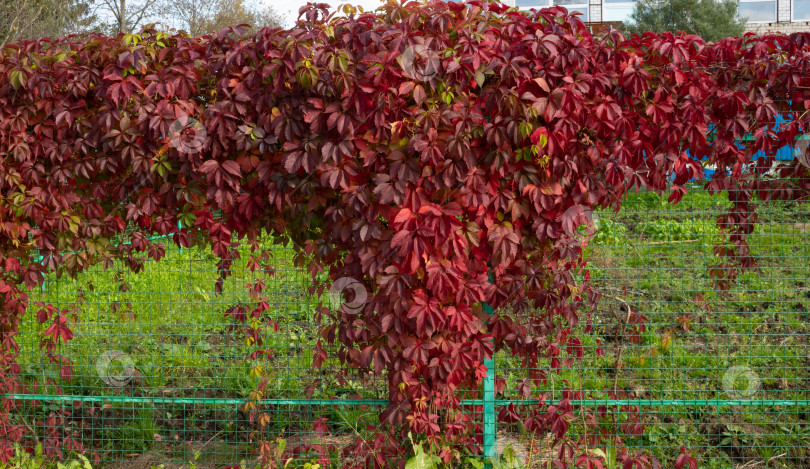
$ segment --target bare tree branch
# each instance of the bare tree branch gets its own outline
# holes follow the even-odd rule
[[[111,34],[125,33],[129,33],[141,27],[143,22],[156,17],[158,12],[157,5],[157,0],[100,0],[96,5],[97,10],[99,16],[106,17],[113,21],[105,25]]]
[[[165,10],[172,19],[172,25],[178,29],[183,30],[194,36],[198,36],[206,33],[205,26],[217,12],[218,0],[168,0],[165,6]]]

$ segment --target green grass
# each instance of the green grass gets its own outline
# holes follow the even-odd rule
[[[786,201],[760,207],[760,222],[748,241],[763,270],[742,274],[726,293],[715,292],[706,269],[720,261],[711,250],[720,237],[714,221],[728,203],[700,191],[691,191],[679,205],[671,206],[653,193],[631,194],[620,213],[599,212],[600,228],[588,251],[593,285],[606,295],[591,320],[594,329],[583,339],[587,359],[554,377],[557,398],[565,380],[596,398],[607,398],[606,389],[628,390],[644,399],[703,400],[735,398],[723,388],[723,377],[734,367],[748,367],[760,384],[750,399],[808,400],[810,385],[810,287],[810,209]],[[660,457],[675,457],[682,443],[708,468],[738,467],[747,463],[762,467],[810,467],[810,414],[807,406],[646,406],[647,418],[644,434],[624,441]],[[624,317],[626,303],[647,317],[647,329],[636,344],[615,341],[617,316]],[[503,356],[514,384],[522,376],[517,363]],[[689,330],[677,329],[677,317],[691,315]],[[600,339],[606,357],[595,358],[596,338]],[[739,375],[735,381],[740,388],[748,388],[748,377]],[[666,330],[674,330],[669,344],[663,343]],[[615,370],[621,348],[620,371]],[[574,425],[573,432],[583,432],[583,427]]]
[[[179,250],[170,246],[165,260],[147,263],[144,270],[136,275],[117,265],[107,271],[96,267],[75,279],[49,277],[41,291],[32,292],[33,300],[48,303],[68,311],[75,336],[67,346],[60,345],[56,352],[74,362],[72,380],[63,382],[57,365],[50,363],[39,349],[40,326],[35,315],[38,308],[32,303],[22,325],[20,359],[24,382],[40,382],[37,393],[110,397],[114,405],[139,407],[138,413],[115,407],[103,410],[111,417],[105,422],[96,421],[90,435],[106,452],[105,459],[118,460],[134,453],[164,454],[174,460],[179,447],[213,438],[237,445],[256,440],[257,423],[240,420],[238,405],[184,404],[179,411],[173,405],[162,403],[140,408],[144,404],[118,403],[114,398],[137,398],[246,399],[265,377],[268,382],[266,398],[307,398],[305,386],[319,379],[309,394],[311,398],[354,397],[381,397],[381,387],[366,388],[357,378],[337,379],[338,360],[331,357],[320,372],[311,370],[312,349],[320,334],[311,320],[319,300],[308,293],[310,276],[293,265],[291,248],[273,247],[275,274],[266,280],[269,309],[265,316],[280,324],[277,332],[266,325],[262,345],[246,343],[243,329],[235,328],[231,318],[225,316],[226,309],[239,302],[251,302],[245,286],[257,277],[246,269],[244,258],[234,262],[233,275],[225,281],[223,295],[215,295],[216,260],[204,250],[191,249]],[[332,432],[342,436],[366,431],[365,425],[377,422],[368,418],[376,409],[296,406],[281,408],[266,405],[262,410],[273,417],[266,434],[285,435],[302,444],[311,438],[313,420],[327,417]],[[141,377],[121,387],[111,385],[96,370],[100,356],[114,350],[128,356]],[[120,377],[127,365],[119,359],[110,362],[107,374]],[[249,360],[250,354],[258,350],[273,350],[274,356]],[[215,449],[203,460],[220,460],[223,445],[212,445]],[[24,411],[32,418],[41,416],[47,406]],[[262,379],[248,372],[256,364],[262,368]],[[180,461],[187,457],[187,451],[181,451]]]
[[[599,212],[599,230],[587,252],[593,285],[606,295],[590,321],[593,330],[584,333],[585,317],[579,328],[587,358],[554,376],[539,391],[558,399],[564,386],[582,387],[592,398],[607,398],[606,389],[629,390],[644,399],[727,399],[722,377],[732,367],[749,367],[761,381],[754,398],[807,400],[810,387],[810,271],[810,212],[806,207],[782,202],[761,207],[759,224],[749,243],[763,270],[742,274],[725,294],[714,291],[706,269],[718,261],[712,250],[720,235],[714,220],[729,202],[694,189],[676,207],[652,193],[631,194],[619,213]],[[311,369],[313,346],[321,333],[311,321],[318,300],[308,293],[311,278],[292,263],[290,249],[274,246],[276,274],[267,280],[269,313],[280,329],[266,332],[263,345],[246,344],[243,332],[232,329],[224,310],[239,302],[250,302],[244,286],[255,277],[237,260],[220,296],[214,295],[215,259],[205,250],[169,248],[167,258],[134,275],[117,265],[106,271],[96,268],[74,279],[50,277],[34,298],[71,311],[75,338],[58,352],[74,362],[74,377],[63,383],[57,366],[47,362],[39,349],[39,327],[34,314],[27,315],[20,336],[23,379],[42,383],[37,392],[56,392],[57,384],[65,394],[141,398],[244,399],[261,381],[248,371],[257,364],[269,382],[266,398],[386,397],[384,379],[348,374],[338,379],[339,363],[332,357],[320,372]],[[683,444],[708,468],[728,468],[756,462],[758,467],[809,467],[810,428],[807,407],[745,407],[719,406],[648,406],[644,409],[645,431],[624,441],[664,459],[675,457]],[[190,452],[203,448],[201,462],[222,462],[254,447],[256,424],[242,419],[235,404],[188,402],[143,404],[119,403],[99,411],[107,420],[92,419],[92,443],[103,448],[107,460],[127,459],[131,453],[149,454],[157,462],[188,461]],[[333,440],[342,445],[355,436],[372,437],[378,407],[284,405],[263,408],[272,418],[264,434],[285,436],[291,444],[320,441],[312,423],[326,417]],[[97,373],[96,363],[101,355],[114,349],[129,355],[143,381],[122,387],[109,386]],[[646,330],[633,345],[617,339],[616,317],[625,315],[625,302],[647,317]],[[527,374],[518,361],[504,353],[498,359],[498,378],[506,380],[505,397],[516,397],[517,382]],[[40,416],[58,404],[46,401],[40,409],[27,408],[22,415]],[[259,348],[273,350],[276,356],[250,361],[247,357]],[[689,330],[676,329],[678,316],[691,315]],[[622,411],[614,409],[605,422],[627,417]],[[574,423],[572,433],[583,432],[582,424]],[[599,342],[606,356],[595,357]],[[118,272],[128,288],[113,280]],[[675,329],[667,345],[664,332]],[[86,298],[77,304],[80,290]]]

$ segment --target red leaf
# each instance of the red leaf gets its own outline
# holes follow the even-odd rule
[[[420,85],[416,85],[414,88],[413,93],[414,99],[417,104],[418,105],[422,103],[426,97],[426,94],[424,88]]]
[[[222,168],[229,173],[237,177],[241,177],[241,169],[238,163],[232,160],[228,160],[222,163]]]

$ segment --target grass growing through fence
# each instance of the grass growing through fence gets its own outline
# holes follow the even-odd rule
[[[236,403],[223,404],[211,399],[243,400],[265,379],[269,380],[265,398],[277,399],[381,397],[379,386],[368,386],[373,381],[349,375],[339,380],[337,359],[328,360],[319,373],[311,370],[312,348],[320,333],[311,320],[318,300],[308,293],[310,276],[292,265],[292,249],[273,247],[275,274],[267,279],[268,302],[272,309],[266,314],[280,325],[277,333],[267,326],[262,346],[245,342],[245,335],[224,312],[233,304],[251,301],[245,287],[256,278],[245,267],[244,257],[234,262],[233,274],[225,283],[223,295],[214,295],[215,259],[206,250],[188,249],[181,251],[170,246],[165,260],[147,263],[144,270],[136,275],[117,266],[105,271],[98,267],[74,279],[49,277],[40,292],[33,292],[34,299],[68,310],[75,337],[67,346],[59,346],[58,353],[73,361],[73,377],[68,381],[63,380],[58,366],[49,362],[39,350],[39,335],[44,328],[37,321],[33,304],[21,328],[20,360],[24,382],[39,384],[28,392],[111,398],[70,409],[73,415],[89,424],[85,437],[100,446],[105,459],[116,460],[141,452],[166,451],[184,461],[193,448],[213,438],[255,449],[257,423],[249,420]],[[318,442],[313,422],[324,418],[338,442],[348,442],[347,436],[366,431],[366,426],[377,422],[376,410],[361,406],[332,406],[278,405],[264,408],[272,418],[264,433],[303,443]],[[202,451],[204,462],[222,461],[242,451],[224,450],[222,445],[210,445]],[[40,415],[66,406],[60,401],[45,401],[39,409],[26,408],[20,413]],[[273,349],[274,357],[249,360],[249,355],[258,349]],[[198,400],[182,404],[152,403],[152,399],[190,398]],[[309,393],[304,388],[316,379],[320,380]],[[107,364],[106,373],[100,373],[99,365]]]
[[[232,402],[153,402],[157,398],[242,399],[260,383],[250,370],[257,365],[270,381],[266,398],[306,398],[305,386],[320,378],[308,397],[385,398],[383,381],[352,374],[337,380],[338,362],[331,358],[320,373],[311,370],[312,348],[319,335],[310,318],[318,301],[309,294],[309,276],[292,265],[290,250],[274,246],[276,274],[268,280],[270,315],[281,325],[278,332],[266,334],[264,347],[276,350],[275,358],[252,361],[247,358],[257,345],[248,345],[223,312],[235,303],[250,301],[244,285],[253,278],[239,259],[221,297],[213,294],[215,259],[205,250],[170,248],[166,260],[148,264],[142,273],[95,269],[74,280],[49,278],[37,299],[71,310],[75,338],[59,352],[74,361],[74,378],[64,383],[57,366],[47,362],[37,348],[40,329],[34,314],[27,315],[20,335],[22,372],[26,381],[39,383],[38,393],[55,392],[58,385],[65,394],[148,399],[86,403],[70,410],[90,424],[85,437],[108,461],[140,456],[142,461],[186,461],[196,453],[212,465],[249,457],[256,428]],[[725,294],[714,290],[707,268],[718,261],[711,250],[720,236],[714,221],[728,202],[694,189],[675,207],[651,193],[632,194],[619,214],[599,213],[599,231],[587,251],[594,285],[604,296],[597,313],[590,318],[591,332],[582,331],[586,360],[552,377],[542,391],[559,400],[562,387],[582,388],[593,398],[606,398],[605,390],[617,389],[646,400],[725,399],[729,398],[807,400],[810,387],[810,271],[810,214],[806,207],[784,202],[762,206],[758,229],[749,239],[762,271],[742,274]],[[646,424],[643,433],[625,442],[661,457],[674,457],[683,443],[706,467],[810,467],[810,430],[807,406],[658,406],[645,406]],[[377,407],[283,404],[266,408],[272,419],[267,430],[294,443],[320,442],[338,448],[357,435],[369,438],[377,421]],[[99,376],[97,362],[112,350],[130,358],[138,374],[123,387]],[[526,375],[517,362],[505,355],[498,358],[498,377],[506,380],[505,397],[514,398],[518,380]],[[646,328],[633,344],[624,340],[633,330],[623,322],[628,308],[646,316]],[[24,413],[39,415],[67,404],[45,401],[40,409],[26,408]],[[121,375],[129,364],[118,358],[110,363],[109,376]],[[313,424],[326,418],[329,434],[324,434]],[[724,389],[723,380],[731,369],[732,390]],[[752,388],[746,369],[754,373],[758,383]],[[575,424],[571,431],[583,432],[582,424]],[[597,358],[597,346],[605,353]]]
[[[547,393],[559,399],[562,387],[582,388],[591,398],[604,399],[614,389],[644,400],[807,400],[810,387],[810,254],[810,210],[786,201],[762,206],[756,231],[748,239],[762,271],[742,274],[726,293],[717,291],[707,270],[719,262],[712,249],[721,238],[715,220],[727,205],[723,197],[713,197],[701,191],[692,191],[675,207],[653,193],[631,194],[620,213],[599,212],[599,230],[587,251],[594,287],[604,295],[596,314],[580,326],[587,358],[577,366],[550,377]],[[675,456],[683,444],[701,461],[701,468],[764,467],[785,468],[810,467],[810,410],[808,406],[648,405],[641,409],[647,416],[644,433],[625,442],[659,456]],[[646,316],[646,330],[638,333],[637,343],[626,342],[634,328],[624,325],[628,308]],[[503,356],[500,373],[508,376],[507,390],[513,390],[524,375],[518,363]],[[573,432],[583,433],[582,424],[573,426]],[[592,332],[583,333],[586,324],[592,325]],[[617,409],[619,422],[625,411]],[[605,354],[597,358],[597,347]]]

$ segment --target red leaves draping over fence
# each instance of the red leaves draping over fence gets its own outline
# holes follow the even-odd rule
[[[736,38],[706,45],[699,37],[648,34],[628,39],[615,31],[594,39],[578,19],[555,7],[530,14],[476,1],[467,4],[434,2],[386,5],[376,12],[333,17],[322,3],[303,8],[301,21],[292,30],[264,29],[246,38],[225,31],[201,39],[146,30],[137,36],[88,36],[12,44],[0,52],[0,338],[2,342],[2,392],[18,392],[15,332],[29,301],[25,290],[39,285],[47,272],[75,274],[93,265],[120,259],[137,271],[148,258],[160,260],[166,251],[152,236],[169,235],[180,246],[209,242],[225,277],[236,254],[236,240],[253,245],[263,232],[295,244],[307,257],[313,275],[325,267],[333,280],[350,276],[371,293],[359,308],[319,311],[324,341],[336,341],[347,364],[387,375],[391,399],[381,421],[468,446],[476,442],[469,415],[445,410],[459,407],[458,390],[476,388],[492,350],[506,349],[525,359],[525,368],[535,370],[520,392],[534,394],[546,375],[540,361],[558,369],[584,352],[572,329],[598,300],[588,286],[578,227],[594,207],[619,207],[626,191],[641,188],[670,193],[670,202],[680,200],[690,179],[702,176],[701,158],[716,166],[708,189],[729,192],[733,207],[721,221],[727,241],[716,249],[723,260],[713,272],[720,285],[754,264],[744,240],[756,222],[752,197],[798,199],[810,192],[803,158],[780,166],[780,180],[767,178],[773,158],[751,159],[756,151],[773,152],[806,131],[810,105],[809,34]],[[537,432],[565,433],[573,395],[552,407],[510,408],[504,417]],[[69,341],[72,335],[62,313],[44,309],[44,345]],[[7,413],[1,416],[3,449],[25,433]],[[256,250],[249,264],[258,270],[268,259]],[[480,311],[484,300],[499,311],[490,319]],[[358,450],[358,461],[383,458]],[[558,456],[571,457],[573,446],[563,447]],[[315,366],[326,359],[319,343]],[[250,290],[260,300],[263,283]],[[773,125],[779,112],[787,119],[779,126]],[[382,437],[369,445],[393,445]],[[129,244],[114,242],[126,231]]]

